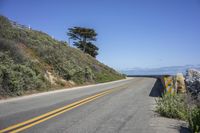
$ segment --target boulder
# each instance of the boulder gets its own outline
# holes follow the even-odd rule
[[[192,95],[193,96],[197,99],[200,100],[200,71],[195,69],[191,69],[187,70],[186,76],[186,78],[185,82],[186,80],[186,85],[188,90]]]
[[[175,89],[176,89],[178,93],[185,93],[186,92],[185,79],[183,74],[182,73],[178,73],[175,78]]]

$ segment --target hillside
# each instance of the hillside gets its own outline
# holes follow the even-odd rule
[[[6,17],[0,16],[0,97],[15,96],[20,95],[42,91],[46,91],[54,89],[58,89],[64,87],[68,87],[80,85],[96,83],[105,82],[116,80],[124,78],[123,76],[111,68],[101,63],[94,58],[87,54],[85,54],[81,51],[75,48],[70,47],[66,42],[59,41],[52,38],[52,37],[45,33],[27,28],[27,27],[16,23],[9,20]]]

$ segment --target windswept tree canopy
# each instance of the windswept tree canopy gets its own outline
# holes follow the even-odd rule
[[[78,27],[74,27],[72,28],[67,29],[69,30],[67,34],[70,38],[74,40],[73,44],[78,48],[84,52],[89,54],[94,57],[96,57],[97,54],[98,56],[98,47],[97,47],[91,42],[96,41],[96,38],[97,34],[95,30],[90,28]]]

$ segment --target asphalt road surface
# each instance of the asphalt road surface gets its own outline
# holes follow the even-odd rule
[[[29,96],[8,100],[0,101],[0,132],[25,132],[29,133],[33,132],[38,133],[153,133],[158,132],[156,128],[156,124],[152,124],[152,119],[155,114],[153,110],[155,102],[155,97],[158,96],[157,90],[158,86],[157,80],[153,78],[132,78],[116,82],[74,89],[57,91],[43,94]]]

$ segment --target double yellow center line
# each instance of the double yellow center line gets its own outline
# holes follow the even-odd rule
[[[50,119],[66,112],[80,106],[92,101],[108,94],[112,93],[114,91],[122,89],[122,85],[119,89],[113,88],[94,95],[81,100],[68,105],[62,107],[49,112],[36,117],[28,120],[11,126],[4,129],[0,130],[0,133],[16,133],[22,131],[38,124]]]

